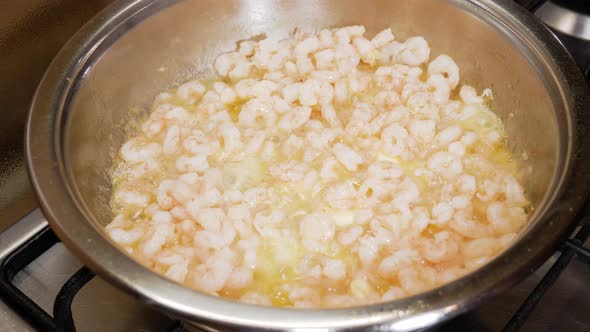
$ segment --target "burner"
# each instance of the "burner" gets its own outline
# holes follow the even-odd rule
[[[536,16],[553,29],[566,35],[578,38],[583,40],[590,41],[590,3],[576,0],[553,0],[547,2],[538,9],[535,13]]]

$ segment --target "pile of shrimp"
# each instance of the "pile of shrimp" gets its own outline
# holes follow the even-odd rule
[[[148,118],[120,150],[120,161],[112,171],[113,189],[111,205],[116,216],[106,229],[111,238],[142,264],[181,284],[206,293],[255,304],[294,307],[343,307],[390,301],[438,287],[482,266],[511,244],[527,220],[528,202],[507,144],[501,120],[489,109],[493,94],[487,89],[480,93],[468,85],[461,85],[458,65],[446,54],[432,58],[428,42],[420,36],[397,41],[389,28],[368,39],[363,26],[349,26],[307,34],[298,28],[288,40],[241,41],[235,51],[219,55],[213,64],[219,78],[205,81],[194,80],[157,96]]]

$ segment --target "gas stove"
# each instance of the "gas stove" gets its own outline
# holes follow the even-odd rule
[[[0,331],[185,331],[183,324],[157,312],[96,276],[68,251],[48,227],[39,209],[34,209],[36,204],[25,171],[22,151],[24,123],[27,107],[37,82],[46,66],[61,44],[86,20],[112,0],[82,2],[74,0],[49,1],[28,0],[17,2],[8,9],[0,5],[0,89],[0,100],[6,120],[0,126]],[[546,263],[515,287],[479,307],[433,329],[437,331],[590,331],[590,202],[579,220],[579,226]],[[520,4],[532,11],[552,29],[586,73],[590,73],[590,4],[572,0],[518,0]],[[24,85],[15,85],[15,81],[22,81]]]

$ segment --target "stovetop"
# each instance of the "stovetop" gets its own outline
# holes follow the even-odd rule
[[[46,225],[44,218],[36,206],[24,165],[23,148],[24,123],[29,103],[37,83],[50,60],[62,44],[79,26],[112,0],[81,1],[77,0],[25,0],[0,3],[0,102],[3,119],[0,127],[0,331],[184,331],[182,324],[150,308],[96,276],[69,252]],[[590,331],[590,204],[580,220],[580,226],[546,263],[515,287],[477,308],[433,329],[437,331]],[[590,67],[590,40],[584,40],[584,35],[574,36],[584,18],[571,18],[576,11],[590,15],[590,5],[581,1],[565,0],[542,1],[536,0],[517,0],[548,23],[584,70]],[[566,18],[554,17],[562,9]],[[26,234],[36,234],[27,240]]]

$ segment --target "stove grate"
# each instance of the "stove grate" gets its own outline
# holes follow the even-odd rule
[[[0,297],[14,310],[25,319],[33,325],[44,331],[58,331],[57,326],[52,317],[41,308],[25,294],[18,289],[12,282],[15,275],[24,268],[59,241],[53,232],[48,227],[45,230],[31,238],[24,244],[18,248],[4,259],[0,264]]]
[[[56,297],[53,309],[53,316],[56,323],[61,331],[76,331],[71,307],[75,296],[81,288],[85,286],[95,275],[91,270],[86,267],[83,267],[70,277],[62,287]]]
[[[561,249],[561,254],[545,275],[526,299],[520,307],[514,314],[503,329],[503,332],[514,332],[519,330],[524,324],[529,316],[540,301],[546,292],[555,282],[563,271],[575,256],[581,257],[586,257],[585,263],[590,265],[590,261],[587,258],[590,251],[586,248],[583,245],[590,235],[590,226],[581,227],[573,238],[566,240]],[[590,218],[589,216],[580,222],[584,225]]]

